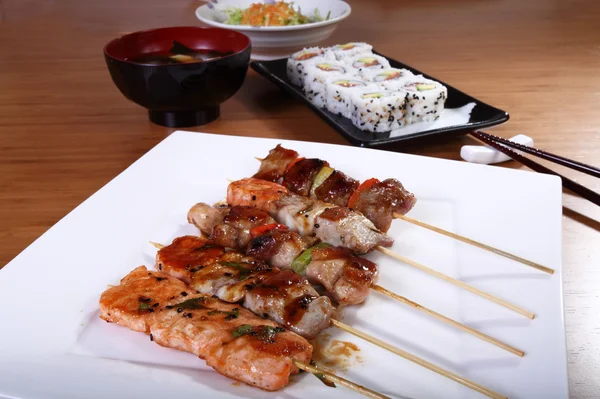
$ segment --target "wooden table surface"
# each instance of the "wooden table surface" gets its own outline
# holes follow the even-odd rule
[[[194,0],[0,0],[0,188],[0,268],[71,210],[173,131],[148,122],[145,111],[127,100],[116,90],[106,70],[102,52],[103,45],[120,33],[162,26],[197,24],[193,12],[200,3]],[[390,0],[386,1],[350,1],[354,11],[329,40],[329,44],[354,40],[370,42],[380,51],[428,73],[510,113],[510,122],[492,131],[507,138],[522,132],[534,138],[536,146],[587,163],[600,164],[600,1],[520,0],[420,0]],[[600,387],[600,208],[565,192],[563,233],[564,285],[571,397],[598,398]],[[222,106],[222,119],[194,130],[227,134],[348,144],[343,138],[308,109],[252,71],[240,91]],[[393,148],[397,151],[459,160],[459,148],[473,141],[466,137]],[[600,191],[599,180],[557,168],[596,191]],[[513,161],[501,166],[519,168]]]

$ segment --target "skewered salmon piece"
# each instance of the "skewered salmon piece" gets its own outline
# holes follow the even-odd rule
[[[393,242],[392,238],[376,229],[372,222],[359,213],[348,208],[342,207],[290,193],[285,187],[272,182],[262,181],[253,177],[231,182],[228,188],[227,201],[231,205],[253,206],[263,210],[280,223],[287,225],[291,229],[297,231],[302,235],[311,235],[333,245],[346,247],[356,253],[366,253],[378,246],[391,246]]]
[[[192,353],[206,360],[207,365],[224,375],[257,387],[271,391],[279,389],[288,384],[290,375],[299,372],[292,359],[307,363],[312,357],[312,346],[303,338],[282,328],[272,321],[262,319],[237,305],[225,303],[206,295],[190,294],[183,283],[161,272],[150,272],[144,267],[139,267],[124,278],[119,286],[109,288],[101,295],[101,318],[140,331],[150,333],[153,340],[160,345]],[[149,301],[145,302],[146,295],[154,295]],[[151,305],[144,307],[139,306],[147,303]]]
[[[163,248],[157,253],[156,264],[157,269],[166,273],[189,284],[191,282],[193,271],[213,262],[226,252],[221,246],[215,245],[208,240],[193,236],[183,236],[175,239],[173,244]],[[168,262],[164,261],[168,258]]]
[[[149,333],[148,317],[159,307],[163,306],[168,299],[179,297],[182,293],[191,294],[195,292],[189,289],[186,284],[179,280],[163,273],[147,270],[145,266],[141,266],[135,269],[122,279],[120,284],[105,291],[100,298],[100,318],[107,321],[125,326],[135,331]]]

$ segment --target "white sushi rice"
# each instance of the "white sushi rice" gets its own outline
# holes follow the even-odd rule
[[[383,88],[391,90],[399,90],[408,82],[416,76],[406,69],[388,68],[383,69],[369,70],[364,72],[362,76],[365,81],[378,84]]]
[[[373,132],[386,132],[401,127],[405,125],[406,99],[407,93],[398,91],[378,90],[372,86],[356,90],[351,93],[351,108],[352,106],[351,119],[353,124],[360,129]]]
[[[414,74],[406,69],[392,68],[386,58],[372,53],[372,46],[366,43],[352,42],[326,48],[314,47],[304,49],[293,54],[287,61],[287,74],[290,81],[303,89],[305,95],[316,107],[324,107],[330,112],[351,119],[354,125],[363,130],[375,132],[386,132],[413,123],[434,121],[439,118],[444,108],[448,90],[440,83]]]
[[[366,43],[362,42],[351,42],[347,43],[333,46],[326,49],[327,52],[331,52],[335,57],[336,59],[341,61],[347,58],[353,57],[356,55],[366,53],[372,53],[372,46]]]
[[[374,70],[385,69],[390,67],[389,61],[385,58],[371,53],[362,53],[349,58],[345,59],[348,65],[360,75],[365,77],[365,74]]]
[[[329,61],[325,61],[314,63],[306,66],[304,74],[304,79],[303,88],[305,95],[312,103],[318,107],[325,107],[326,83],[327,79],[343,80],[344,79],[351,79],[354,77],[348,73],[349,68],[343,63],[336,61]]]
[[[445,102],[447,98],[447,88],[438,82],[428,79],[418,75],[405,84],[401,89],[407,93],[406,117],[407,123],[428,122],[438,119],[444,108]]]
[[[336,60],[333,54],[329,52],[325,52],[325,50],[319,47],[313,47],[311,48],[306,48],[295,53],[287,60],[287,75],[289,80],[294,84],[298,86],[303,86],[303,79],[305,75],[305,70],[307,65],[311,65],[326,60]]]
[[[368,84],[357,78],[347,78],[341,79],[331,78],[326,80],[326,86],[325,105],[327,110],[335,114],[339,114],[347,118],[351,118],[351,99],[352,93],[368,87]],[[376,86],[370,86],[375,89],[376,89]]]

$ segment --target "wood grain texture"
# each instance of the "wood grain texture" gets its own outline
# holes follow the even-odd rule
[[[120,33],[161,26],[197,24],[192,11],[200,4],[194,0],[0,0],[0,188],[0,268],[81,202],[173,131],[149,123],[143,110],[126,100],[115,88],[107,72],[101,51],[104,44]],[[522,132],[534,138],[537,147],[587,163],[600,165],[600,22],[600,2],[593,0],[501,0],[495,1],[473,0],[383,0],[375,1],[350,1],[354,11],[328,43],[358,40],[373,43],[378,50],[441,79],[489,103],[509,111],[511,121],[492,132],[507,138]],[[573,398],[597,398],[600,386],[600,208],[569,194],[564,194],[564,283],[571,394]],[[345,140],[309,110],[251,71],[242,89],[222,107],[222,119],[196,130],[229,134],[347,144]],[[460,146],[474,142],[466,137],[388,148],[399,151],[458,160]],[[600,180],[557,167],[560,172],[599,192]],[[521,168],[514,162],[503,167]]]

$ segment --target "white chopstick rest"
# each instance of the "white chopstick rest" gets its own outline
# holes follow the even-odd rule
[[[462,146],[460,154],[461,158],[468,162],[482,164],[494,164],[511,160],[511,158],[504,154],[488,146],[472,146]],[[532,138],[522,134],[520,134],[509,139],[510,141],[527,146],[532,147],[534,143]]]

